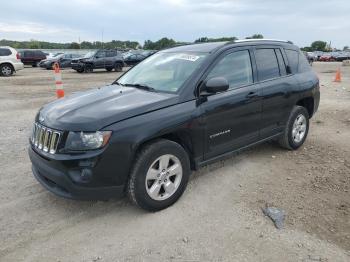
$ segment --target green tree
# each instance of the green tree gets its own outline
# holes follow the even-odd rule
[[[144,49],[153,50],[159,50],[175,46],[177,43],[175,40],[164,37],[164,38],[157,40],[159,41],[154,42],[150,40],[146,40],[143,47]]]
[[[194,41],[195,43],[212,42],[218,42],[229,41],[233,41],[238,40],[238,38],[233,36],[234,37],[225,37],[215,38],[201,37],[197,39]]]
[[[261,34],[254,34],[251,36],[246,37],[246,39],[262,39],[265,37]]]
[[[35,40],[32,39],[32,41],[31,39],[28,47],[31,49],[37,49],[41,48],[39,41]]]
[[[327,43],[327,42],[322,41],[318,40],[320,41],[314,41],[311,45],[312,52],[313,51],[326,51]]]
[[[80,45],[78,43],[74,42],[72,42],[69,47],[71,49],[80,49]]]

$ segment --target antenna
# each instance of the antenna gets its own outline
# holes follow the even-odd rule
[[[104,39],[104,29],[102,29],[101,37],[102,39],[102,49],[104,46],[104,41],[103,43]]]

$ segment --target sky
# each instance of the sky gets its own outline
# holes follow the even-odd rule
[[[164,37],[172,38],[178,41],[186,41],[191,42],[200,37],[212,37],[235,36],[241,39],[256,33],[263,34],[265,38],[290,40],[300,46],[309,46],[313,40],[331,41],[333,47],[342,48],[350,45],[350,0],[184,0],[57,0],[16,0],[6,1],[2,0],[0,6],[0,39],[19,40],[36,40],[56,42],[101,41],[103,36],[103,41],[120,40],[129,40],[138,41],[142,44],[147,39],[154,41]]]

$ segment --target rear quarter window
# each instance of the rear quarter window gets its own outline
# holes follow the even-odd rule
[[[11,49],[4,48],[0,48],[0,56],[8,56],[12,54],[13,53],[9,50]]]
[[[305,55],[301,52],[299,52],[299,57],[298,72],[306,72],[311,70],[311,67],[307,60]]]
[[[286,55],[287,55],[288,63],[289,66],[291,70],[292,75],[293,74],[298,72],[299,56],[299,52],[295,51],[297,50],[285,49]]]

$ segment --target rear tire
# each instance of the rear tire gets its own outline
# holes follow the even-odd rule
[[[138,153],[131,171],[127,189],[129,198],[133,203],[146,210],[151,211],[158,211],[167,208],[176,202],[181,196],[186,188],[190,173],[190,162],[186,151],[178,144],[172,141],[163,139],[159,139],[142,147],[142,148]]]
[[[309,128],[309,116],[308,112],[304,107],[300,106],[294,106],[291,112],[286,125],[283,136],[279,140],[279,144],[284,148],[291,150],[295,150],[299,148],[305,141],[308,134]]]
[[[0,65],[0,75],[3,76],[7,76],[5,77],[13,75],[14,70],[12,66],[13,65],[7,64],[2,64],[4,65]]]
[[[123,65],[120,63],[116,63],[115,66],[115,71],[118,72],[122,72],[123,68]]]

